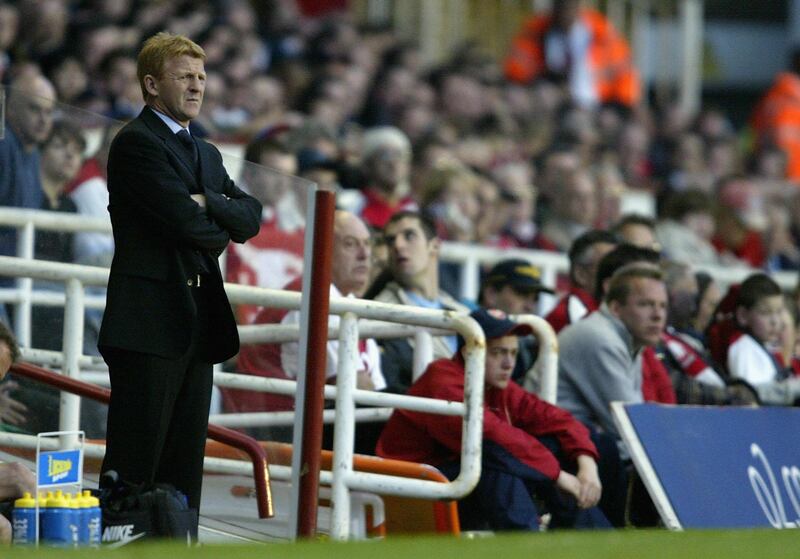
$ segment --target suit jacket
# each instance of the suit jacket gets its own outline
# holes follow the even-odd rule
[[[187,352],[196,323],[196,306],[191,292],[199,261],[210,263],[210,278],[206,278],[209,311],[210,341],[204,351],[209,362],[220,362],[236,354],[239,344],[235,321],[226,294],[216,258],[231,240],[241,243],[258,233],[261,211],[260,203],[236,187],[225,171],[219,150],[198,138],[199,172],[194,166],[191,155],[167,126],[150,108],[145,107],[138,117],[126,125],[115,138],[110,149],[108,167],[109,210],[112,222],[115,246],[107,293],[107,302],[98,342],[99,349],[115,348],[177,359]],[[192,192],[206,194],[206,208],[202,208],[189,197]]]

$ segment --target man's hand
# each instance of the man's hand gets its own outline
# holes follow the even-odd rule
[[[204,194],[193,194],[189,196],[191,197],[191,199],[195,201],[200,207],[205,208],[206,206],[206,198]]]
[[[727,386],[726,390],[728,397],[728,405],[745,406],[758,406],[758,397],[754,389],[744,381],[738,381]]]
[[[595,506],[600,500],[602,493],[602,485],[599,479],[597,465],[593,458],[587,455],[581,455],[577,457],[578,469],[577,478],[580,483],[580,495],[578,499],[578,506],[583,509]]]
[[[357,372],[357,389],[375,391],[375,386],[370,374],[367,370],[362,369]]]
[[[0,385],[0,423],[5,423],[10,425],[19,426],[23,425],[26,421],[26,414],[28,410],[24,404],[11,397],[10,392],[18,386],[16,382],[8,381]]]
[[[556,481],[557,487],[564,492],[574,497],[578,501],[580,497],[581,485],[577,477],[562,470],[559,475]]]
[[[0,545],[8,546],[12,543],[12,539],[13,531],[11,523],[2,515],[0,515]]]
[[[36,495],[36,481],[32,472],[25,466],[17,462],[11,462],[9,463],[0,463],[0,500],[15,499],[22,496],[24,492],[28,492],[32,495]]]

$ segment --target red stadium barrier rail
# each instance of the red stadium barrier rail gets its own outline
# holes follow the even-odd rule
[[[253,471],[257,500],[259,517],[263,519],[274,517],[274,509],[269,478],[267,454],[255,439],[231,429],[209,424],[208,429],[208,438],[241,450],[247,453],[253,465]],[[110,390],[61,375],[27,363],[16,363],[12,367],[10,372],[56,388],[60,390],[108,404],[110,400]]]

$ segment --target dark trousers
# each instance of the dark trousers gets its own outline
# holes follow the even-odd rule
[[[213,377],[212,364],[201,357],[203,349],[208,342],[208,316],[204,288],[192,289],[198,310],[197,325],[193,330],[192,341],[186,354],[181,359],[171,360],[148,354],[104,348],[103,355],[109,367],[112,392],[107,425],[107,446],[102,471],[116,470],[122,480],[133,483],[154,482],[171,484],[186,495],[190,507],[199,509],[202,484],[203,464]]]
[[[602,495],[598,506],[609,521],[615,527],[626,527],[626,507],[628,491],[629,473],[627,466],[620,457],[618,445],[613,437],[605,433],[599,433],[589,426],[592,443],[593,441],[599,454],[598,467],[598,472],[602,485]]]
[[[499,445],[490,441],[483,441],[481,478],[473,492],[459,502],[459,514],[462,530],[539,530],[541,513],[551,513],[550,528],[608,528],[609,523],[597,508],[582,510],[578,508],[574,498],[561,492],[555,485],[555,481],[520,461]],[[439,467],[450,479],[454,479],[460,466],[456,463]],[[538,440],[550,448],[560,459],[558,445],[554,438],[544,437]]]

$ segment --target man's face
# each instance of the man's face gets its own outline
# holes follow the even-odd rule
[[[145,84],[150,95],[152,106],[172,118],[183,126],[188,126],[189,122],[198,116],[201,108],[205,87],[206,77],[203,60],[186,55],[168,59],[164,64],[161,78],[150,75],[145,76]]]
[[[19,14],[16,8],[9,5],[0,5],[0,50],[6,50],[14,41],[17,35],[19,26]]]
[[[258,163],[268,169],[264,169],[247,164],[246,170],[248,175],[245,180],[251,194],[265,206],[275,206],[293,187],[294,181],[292,177],[297,174],[297,157],[293,154],[267,151],[261,154]]]
[[[26,146],[32,146],[43,143],[50,133],[53,121],[54,102],[55,93],[51,86],[43,80],[36,79],[30,86],[23,91],[14,91],[11,95],[8,114],[10,122],[21,143]]]
[[[503,337],[487,340],[485,364],[485,386],[502,390],[508,386],[516,363],[518,348],[518,340],[517,336],[512,335]]]
[[[664,283],[658,280],[650,278],[633,278],[631,282],[631,289],[624,302],[612,301],[608,304],[610,311],[621,320],[632,336],[635,346],[646,345],[651,346],[657,344],[665,326],[667,313],[667,292]]]
[[[576,223],[589,227],[593,225],[596,218],[598,207],[596,190],[594,185],[590,176],[584,173],[577,173],[567,181],[564,195],[562,213],[562,217],[570,220]]]
[[[671,285],[668,291],[669,301],[669,320],[671,325],[681,328],[687,327],[690,323],[692,319],[697,313],[697,299],[699,291],[695,274],[688,270],[684,275],[674,281]]]
[[[370,278],[371,260],[371,240],[370,233],[363,221],[352,215],[348,215],[336,221],[335,234],[332,257],[334,264],[332,274],[333,283],[343,295],[354,294],[360,297],[366,288]]]
[[[492,302],[487,302],[489,307],[498,309],[507,314],[515,315],[520,314],[535,314],[538,307],[538,291],[527,289],[516,288],[507,284],[499,288],[491,288]]]
[[[377,186],[387,191],[392,191],[396,186],[405,181],[408,177],[410,166],[409,157],[398,148],[386,147],[379,150],[371,156],[369,164],[371,178]]]
[[[389,250],[389,265],[395,278],[403,285],[407,285],[427,274],[432,267],[437,265],[438,249],[438,239],[427,239],[419,221],[412,217],[406,217],[385,226],[384,238]]]
[[[599,242],[591,246],[575,265],[574,270],[574,282],[579,287],[591,293],[595,291],[595,287],[598,265],[602,258],[608,253],[616,247],[613,243]]]

